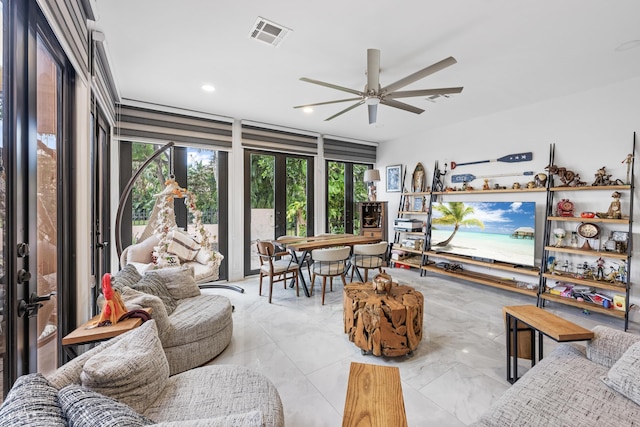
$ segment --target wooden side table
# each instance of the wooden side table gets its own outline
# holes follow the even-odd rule
[[[62,340],[62,344],[69,355],[72,358],[77,356],[76,352],[69,347],[107,340],[138,327],[142,324],[142,319],[138,318],[128,318],[121,321],[114,325],[97,327],[93,326],[98,320],[101,315],[97,315],[86,322],[67,335]],[[152,308],[143,308],[151,314]]]
[[[392,426],[397,427],[407,427],[407,422],[400,377],[399,368],[352,362],[350,368],[347,393],[343,416],[342,427],[357,427],[361,426],[382,427]]]
[[[593,332],[534,305],[522,305],[520,306],[506,306],[502,308],[506,319],[506,349],[507,371],[507,381],[513,384],[518,380],[518,368],[517,364],[518,354],[514,349],[519,348],[518,341],[518,334],[524,331],[530,331],[530,349],[531,367],[535,366],[536,361],[535,350],[535,334],[538,334],[538,360],[543,359],[543,334],[557,342],[569,342],[589,340],[595,336]]]
[[[389,294],[377,294],[370,283],[354,282],[345,286],[343,293],[344,329],[352,342],[362,350],[363,354],[372,354],[378,356],[401,356],[411,353],[419,344],[422,338],[423,316],[423,307],[424,299],[422,294],[410,286],[393,284]]]

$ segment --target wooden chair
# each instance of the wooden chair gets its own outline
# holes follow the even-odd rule
[[[267,241],[263,241],[257,240],[256,245],[260,263],[259,294],[261,297],[263,277],[268,276],[270,281],[269,286],[269,304],[272,300],[273,283],[282,281],[286,290],[286,282],[291,279],[295,279],[296,295],[299,296],[299,281],[298,277],[299,271],[299,266],[295,262],[289,252],[276,252],[273,242]]]
[[[285,245],[289,242],[294,241],[298,241],[305,238],[301,236],[282,236],[277,239],[277,241]],[[306,265],[308,272],[309,278],[311,278],[311,271],[310,267],[312,262],[311,254],[307,253],[303,260],[298,265],[302,266]],[[298,260],[300,260],[304,254],[304,251],[295,251],[295,254]]]
[[[385,241],[373,244],[368,244],[354,245],[353,250],[353,254],[351,258],[351,263],[353,267],[351,273],[351,281],[353,281],[353,275],[356,268],[361,268],[365,270],[364,277],[364,282],[368,282],[368,271],[371,269],[377,269],[382,273],[382,267],[384,263],[384,259],[388,248],[388,243]]]
[[[311,254],[313,261],[313,276],[311,280],[311,288],[310,292],[312,296],[316,276],[322,276],[322,305],[324,305],[326,284],[327,277],[330,277],[330,289],[332,292],[332,285],[333,277],[340,276],[344,285],[346,285],[346,278],[345,278],[347,263],[351,251],[351,247],[338,247],[340,248],[317,249],[313,250]]]

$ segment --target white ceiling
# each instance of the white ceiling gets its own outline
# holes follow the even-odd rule
[[[106,46],[120,97],[320,133],[371,141],[386,141],[417,132],[611,84],[640,76],[640,46],[617,52],[617,46],[640,38],[640,0],[415,0],[326,0],[322,1],[206,0],[96,0],[96,28],[106,35]],[[402,101],[427,110],[420,115],[379,105],[377,124],[368,125],[366,106],[361,106],[328,122],[323,120],[352,104],[348,103],[319,106],[309,115],[292,106],[353,97],[347,93],[299,81],[302,76],[362,91],[366,82],[366,49],[381,49],[380,85],[384,86],[451,55],[458,63],[404,88],[404,90],[464,86],[463,93],[435,103],[422,98],[407,98]],[[251,29],[258,15],[293,30],[277,49],[249,38]],[[206,93],[200,89],[205,82],[217,87],[214,93]]]

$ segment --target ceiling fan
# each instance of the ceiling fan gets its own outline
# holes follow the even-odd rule
[[[403,78],[385,87],[380,87],[379,79],[380,71],[380,51],[376,49],[367,49],[367,83],[363,91],[356,90],[304,77],[299,80],[331,88],[356,95],[357,97],[297,106],[293,108],[300,108],[354,101],[358,102],[324,120],[331,120],[363,104],[367,104],[368,110],[369,124],[376,123],[378,104],[381,104],[418,114],[424,112],[424,110],[396,100],[399,98],[403,98],[460,93],[464,87],[458,87],[431,89],[399,91],[398,90],[414,82],[424,78],[457,62],[453,57],[449,57]]]

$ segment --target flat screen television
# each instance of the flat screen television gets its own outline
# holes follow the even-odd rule
[[[431,250],[465,256],[490,262],[500,261],[516,265],[535,266],[535,202],[457,202],[433,203],[432,221]]]

